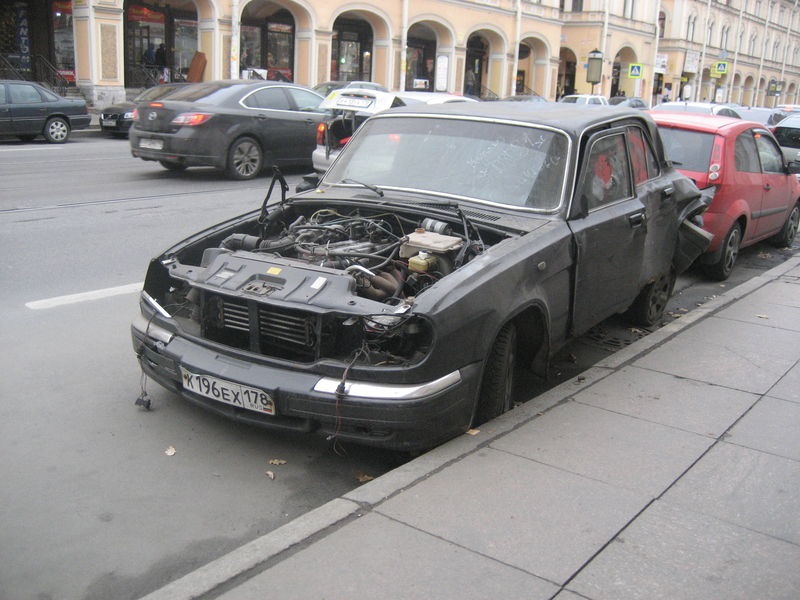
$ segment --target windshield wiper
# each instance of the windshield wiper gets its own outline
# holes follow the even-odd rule
[[[341,179],[341,183],[351,184],[356,184],[364,187],[376,193],[380,198],[384,197],[384,193],[381,189],[376,186],[349,178]]]

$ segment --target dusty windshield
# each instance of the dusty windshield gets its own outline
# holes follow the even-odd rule
[[[461,197],[505,205],[548,211],[557,208],[561,204],[568,153],[568,139],[563,133],[541,128],[458,118],[407,116],[393,116],[369,120],[325,176],[322,184],[337,184],[350,181],[363,182],[384,189],[423,190],[446,196]]]

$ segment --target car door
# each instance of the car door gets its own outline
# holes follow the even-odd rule
[[[624,127],[591,136],[586,144],[574,199],[583,208],[569,222],[574,237],[576,256],[572,333],[576,335],[585,331],[605,318],[628,307],[638,294],[647,232],[646,210],[633,185]]]
[[[316,145],[316,135],[317,125],[324,120],[328,113],[319,107],[323,100],[317,94],[305,89],[292,87],[286,87],[285,89],[289,96],[291,105],[297,120],[303,124],[298,128],[303,132],[297,139],[298,145],[298,159],[310,159]]]
[[[748,242],[756,237],[762,212],[762,208],[764,193],[764,185],[759,156],[752,129],[748,128],[737,135],[734,141],[734,163],[735,169],[731,172],[723,172],[723,193],[715,196],[711,209],[719,213],[728,213],[731,219],[736,219],[743,211],[741,207],[743,201],[746,205],[749,212],[749,221],[745,232],[743,241]],[[730,136],[726,142],[726,154],[730,152]]]
[[[39,134],[42,130],[48,117],[48,106],[36,86],[26,83],[6,83],[10,102],[11,133],[30,135]]]
[[[241,103],[247,110],[253,120],[252,126],[269,160],[277,160],[282,161],[293,160],[300,154],[300,144],[298,140],[302,137],[303,129],[303,124],[295,118],[288,95],[285,93],[284,86],[265,86],[254,91],[242,99]]]
[[[761,210],[756,221],[756,235],[760,237],[779,231],[788,216],[789,211],[796,199],[791,196],[794,189],[790,184],[790,179],[796,176],[788,174],[780,149],[772,137],[766,130],[760,129],[752,130],[761,165],[763,197]]]
[[[11,134],[11,108],[6,89],[6,85],[0,82],[0,134]]]

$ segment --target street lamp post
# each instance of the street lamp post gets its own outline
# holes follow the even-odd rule
[[[602,75],[603,57],[603,53],[596,49],[588,53],[587,68],[586,81],[592,85],[591,91],[594,95],[594,86],[601,81]]]

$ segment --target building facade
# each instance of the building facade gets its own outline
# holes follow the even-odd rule
[[[121,99],[130,91],[165,81],[251,77],[286,79],[310,86],[329,80],[372,80],[392,89],[446,91],[490,98],[535,92],[553,100],[566,93],[639,96],[654,104],[669,97],[765,106],[800,102],[800,20],[797,0],[373,0],[369,2],[348,0],[7,0],[0,4],[0,70],[15,71],[38,80],[49,70],[80,90],[98,109]],[[596,81],[587,81],[589,55],[603,60]]]

